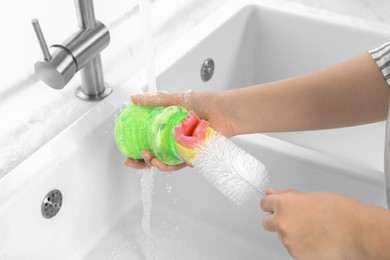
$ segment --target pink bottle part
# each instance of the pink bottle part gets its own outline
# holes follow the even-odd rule
[[[200,143],[203,139],[205,135],[206,130],[209,125],[207,121],[201,119],[192,111],[190,111],[187,116],[187,117],[183,119],[181,123],[177,125],[173,128],[173,132],[175,140],[179,143],[185,146],[193,147]]]

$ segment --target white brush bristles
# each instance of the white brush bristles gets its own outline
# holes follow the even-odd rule
[[[196,169],[218,189],[227,197],[238,205],[240,205],[250,197],[257,193],[264,194],[264,188],[269,179],[268,172],[263,164],[251,155],[243,150],[219,133],[214,131],[206,137],[204,141],[195,148],[195,155],[191,162],[195,169]]]

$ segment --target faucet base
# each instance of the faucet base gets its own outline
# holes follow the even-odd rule
[[[99,101],[103,99],[108,96],[108,95],[112,93],[113,89],[109,87],[106,87],[104,91],[101,93],[97,95],[88,95],[84,93],[81,87],[80,87],[76,89],[75,95],[82,100],[87,101]]]

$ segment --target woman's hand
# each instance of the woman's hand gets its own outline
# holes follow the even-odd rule
[[[228,117],[224,115],[225,108],[224,110],[222,103],[221,93],[215,92],[197,92],[175,93],[165,93],[161,92],[156,94],[143,94],[135,95],[131,97],[132,102],[140,105],[157,106],[167,106],[178,105],[195,112],[199,117],[209,122],[210,126],[227,137],[234,135],[234,132],[232,126]],[[184,163],[173,166],[167,165],[156,158],[148,151],[144,150],[142,153],[144,160],[133,160],[129,158],[125,160],[125,165],[138,169],[148,168],[154,166],[163,171],[175,171],[190,165]]]
[[[378,259],[376,258],[365,258],[362,254],[363,245],[359,243],[362,236],[367,236],[362,230],[365,221],[360,217],[371,212],[371,207],[355,200],[351,198],[333,193],[321,192],[304,193],[292,190],[267,190],[265,197],[261,201],[261,210],[270,213],[263,218],[263,225],[266,230],[278,233],[281,241],[295,259]]]
[[[135,160],[128,158],[124,162],[126,166],[138,169],[150,168],[150,167],[154,166],[157,168],[161,171],[169,172],[172,171],[176,171],[190,165],[184,163],[177,165],[167,165],[162,162],[158,159],[153,156],[153,154],[146,150],[142,150],[142,156],[145,160]]]
[[[194,92],[179,93],[170,93],[160,92],[156,94],[139,94],[131,97],[132,102],[140,105],[155,106],[169,106],[176,105],[184,107],[188,110],[193,111],[202,119],[208,121],[211,127],[225,136],[229,137],[235,134],[235,129],[233,129],[233,125],[230,118],[226,113],[228,107],[224,103],[224,98],[225,92]]]

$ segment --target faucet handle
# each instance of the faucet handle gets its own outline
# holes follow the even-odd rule
[[[43,57],[44,61],[50,61],[51,59],[52,58],[48,48],[43,34],[40,26],[39,23],[38,19],[33,19],[31,22],[35,32],[41,49],[43,54]]]
[[[51,87],[55,89],[62,89],[69,81],[77,71],[77,65],[71,53],[67,49],[60,45],[53,45],[51,48],[53,56],[51,54],[48,48],[44,37],[38,21],[37,19],[33,19],[32,24],[38,39],[39,44],[41,48],[43,55],[43,60],[40,60],[35,63],[34,68],[35,73],[39,78],[42,81]]]

